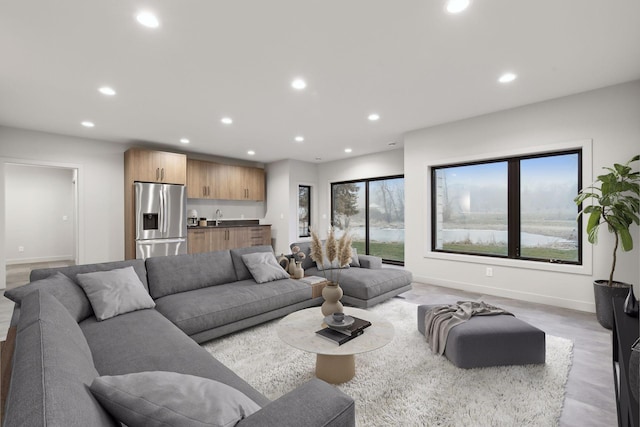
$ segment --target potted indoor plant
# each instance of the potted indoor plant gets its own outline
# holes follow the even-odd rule
[[[588,236],[588,241],[593,244],[597,244],[599,227],[605,223],[608,231],[613,235],[615,240],[613,250],[611,267],[608,280],[594,280],[594,291],[597,319],[602,326],[609,329],[613,327],[612,297],[626,297],[632,285],[615,281],[614,276],[616,265],[616,254],[620,244],[623,251],[630,251],[633,247],[633,241],[630,229],[633,223],[639,224],[640,194],[640,172],[634,171],[630,163],[640,160],[640,155],[636,155],[625,164],[614,164],[613,168],[605,167],[608,173],[597,177],[596,181],[592,185],[581,190],[574,201],[579,206],[588,201],[592,203],[582,207],[578,215],[582,215],[587,221],[586,229]]]

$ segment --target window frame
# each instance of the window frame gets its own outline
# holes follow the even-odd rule
[[[300,221],[299,210],[297,216],[296,226],[298,238],[311,238],[312,218],[312,185],[306,184],[298,184],[298,210],[300,207],[299,200],[301,188],[306,188],[308,191],[308,198],[307,213],[308,217],[307,226],[307,235],[300,235]]]
[[[477,160],[445,163],[429,166],[430,218],[430,252],[440,254],[447,254],[477,257],[500,260],[529,261],[539,264],[557,264],[584,267],[583,248],[584,244],[582,222],[582,217],[577,217],[578,241],[578,261],[537,258],[522,256],[520,252],[521,227],[520,208],[520,164],[522,160],[550,157],[573,154],[577,154],[577,190],[582,189],[583,175],[584,149],[589,147],[581,146],[575,147],[556,149],[558,150],[525,153],[494,157]],[[436,176],[437,171],[448,168],[496,163],[507,162],[507,255],[479,253],[475,252],[455,251],[436,248],[437,244],[437,218],[436,187],[437,183]],[[580,207],[576,206],[576,216]]]
[[[330,182],[329,196],[330,212],[330,223],[333,228],[334,222],[334,208],[333,204],[334,196],[334,186],[337,185],[359,183],[363,183],[364,187],[365,201],[364,200],[365,212],[365,255],[370,254],[370,231],[369,208],[370,197],[369,194],[369,183],[372,182],[403,178],[402,179],[406,190],[406,183],[404,174],[394,175],[379,177],[358,179],[334,182]],[[405,260],[400,261],[382,258],[382,263],[394,265],[404,266]],[[405,234],[406,232],[406,212],[405,214]],[[405,246],[406,244],[406,233],[405,235]]]

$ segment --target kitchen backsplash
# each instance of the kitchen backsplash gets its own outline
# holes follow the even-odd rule
[[[198,217],[204,217],[210,219],[215,219],[215,213],[218,208],[222,213],[222,219],[263,219],[265,215],[266,209],[265,202],[243,201],[211,200],[203,199],[187,199],[187,213],[194,208],[198,213]]]

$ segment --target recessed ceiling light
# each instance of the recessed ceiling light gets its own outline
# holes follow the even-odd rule
[[[181,143],[186,144],[190,143],[190,140],[186,138],[181,138],[180,141]]]
[[[103,86],[98,89],[100,93],[101,93],[108,96],[112,96],[116,95],[116,91],[112,88],[107,86]]]
[[[223,117],[221,120],[222,123],[228,125],[233,123],[233,120],[229,117]]]
[[[446,3],[446,8],[447,12],[454,14],[456,14],[461,12],[468,8],[470,4],[470,0],[448,0]]]
[[[376,121],[380,119],[380,116],[378,114],[374,113],[373,113],[368,116],[368,120],[372,121]]]
[[[246,152],[248,153],[247,154],[252,156],[256,154],[254,150],[250,150]]]
[[[350,148],[345,148],[344,152],[347,153],[351,153],[352,151],[352,149]]]
[[[142,25],[149,28],[156,28],[159,26],[159,22],[157,18],[154,14],[144,11],[146,12],[141,12],[136,15],[136,20]]]
[[[498,80],[501,83],[508,83],[514,81],[517,77],[517,75],[513,73],[509,72],[508,72],[501,75]]]
[[[297,136],[294,138],[296,142],[302,142],[304,141],[304,137],[302,136]]]
[[[307,84],[304,79],[299,78],[297,78],[292,81],[291,85],[294,89],[301,90],[306,88]]]
[[[84,121],[80,123],[82,124],[81,125],[85,127],[90,128],[94,127],[96,125],[93,122],[89,121]]]

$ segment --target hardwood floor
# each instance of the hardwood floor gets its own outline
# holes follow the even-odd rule
[[[574,342],[573,361],[569,376],[564,406],[560,422],[561,426],[571,427],[576,426],[586,427],[616,426],[617,422],[611,360],[611,339],[610,332],[599,325],[594,314],[493,296],[476,294],[463,291],[424,284],[414,283],[412,290],[401,295],[401,299],[414,304],[453,303],[459,300],[475,300],[479,299],[506,309],[522,319],[543,330],[548,334],[570,339]],[[0,298],[0,338],[4,339],[8,328],[14,304],[6,298]],[[18,278],[13,285],[23,280]]]

